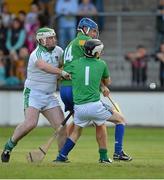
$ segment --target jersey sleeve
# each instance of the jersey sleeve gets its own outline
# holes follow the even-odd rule
[[[35,52],[34,50],[30,56],[30,58],[35,64],[37,60],[41,60],[42,59],[41,54],[41,52],[37,51]]]
[[[62,48],[58,46],[58,50],[59,58],[59,64],[62,65],[63,63],[63,52],[64,52]]]

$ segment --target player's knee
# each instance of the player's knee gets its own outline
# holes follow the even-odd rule
[[[66,126],[67,136],[70,136],[73,131],[74,127],[74,123],[71,123]]]
[[[97,139],[102,139],[106,134],[106,126],[104,125],[100,126],[97,126],[96,129],[96,139],[99,140]]]
[[[26,127],[28,130],[32,130],[32,129],[36,128],[37,124],[38,123],[32,122],[28,122],[27,124],[26,122]]]
[[[117,123],[115,124],[121,124],[125,125],[126,124],[124,116],[120,115],[117,120]]]

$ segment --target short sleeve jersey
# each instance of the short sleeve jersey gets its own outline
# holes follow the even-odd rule
[[[46,50],[47,49],[40,45],[38,45],[36,49],[32,52],[29,58],[29,60],[27,70],[27,78],[25,82],[25,87],[26,87],[37,90],[41,90],[47,92],[53,92],[56,90],[57,82],[57,75],[45,72],[45,71],[39,69],[36,65],[36,61],[39,60],[43,60],[48,63],[55,67],[59,67],[60,61],[62,61],[63,49],[58,46],[57,46],[51,51],[50,52]]]
[[[73,99],[75,104],[81,104],[98,101],[100,100],[100,86],[101,80],[109,77],[109,71],[107,65],[103,60],[95,58],[91,58],[83,57],[77,60],[72,63],[72,73],[71,71],[72,76],[73,94]]]
[[[71,65],[73,61],[79,59],[79,58],[84,56],[84,51],[83,47],[86,40],[91,39],[91,37],[87,36],[80,32],[77,35],[77,36],[74,40],[69,43],[69,44],[66,48],[64,52],[63,61],[64,59],[64,70],[69,73],[71,72]],[[65,79],[61,81],[61,84],[67,86],[72,85],[72,81],[70,80],[65,80]]]

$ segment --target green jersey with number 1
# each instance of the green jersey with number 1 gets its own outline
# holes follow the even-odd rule
[[[64,70],[69,73],[71,72],[71,65],[73,61],[79,59],[79,58],[84,56],[84,51],[83,47],[86,40],[91,39],[91,37],[87,36],[80,32],[77,35],[77,36],[74,40],[70,42],[68,46],[66,48],[64,52],[64,58],[63,56],[64,62]],[[61,81],[61,84],[67,86],[72,85],[72,81],[70,80],[65,80],[65,79]]]
[[[75,104],[81,104],[98,101],[100,100],[100,84],[102,79],[110,77],[109,76],[109,71],[105,61],[101,60],[102,59],[92,58],[83,57],[77,60],[72,63],[72,70],[71,75],[72,75],[73,95],[73,99]]]

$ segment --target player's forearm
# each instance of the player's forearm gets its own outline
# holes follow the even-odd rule
[[[110,85],[112,81],[111,82],[111,78],[105,78],[107,79],[102,79],[101,84],[101,86],[109,86]]]
[[[48,65],[42,68],[44,69],[41,69],[48,73],[56,74],[60,75],[62,72],[62,70],[56,67],[50,66],[52,65]]]
[[[59,74],[59,76],[62,72],[62,70],[56,67],[54,67],[50,64],[47,63],[42,60],[38,60],[36,63],[36,65],[39,69],[44,71],[48,73],[55,74]]]
[[[109,92],[108,86],[105,85],[102,79],[101,83],[100,87],[101,85],[100,89],[101,87],[101,91],[104,97],[105,95],[105,97],[109,96],[110,90]]]

